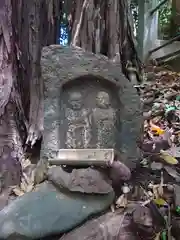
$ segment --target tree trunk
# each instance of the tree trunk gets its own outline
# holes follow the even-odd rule
[[[0,93],[0,154],[1,158],[0,171],[4,177],[4,187],[11,185],[19,184],[21,176],[21,169],[24,165],[24,156],[25,144],[34,145],[37,139],[41,138],[43,127],[43,83],[40,77],[40,55],[42,46],[55,43],[56,41],[57,22],[60,10],[60,0],[33,0],[29,1],[23,0],[1,0],[0,3]],[[10,168],[9,172],[9,166],[15,166]],[[8,169],[8,177],[6,173]]]
[[[59,27],[58,23],[62,9],[62,1],[56,0],[33,0],[29,1],[23,0],[1,0],[0,3],[0,101],[0,155],[2,160],[0,166],[1,178],[5,179],[4,182],[5,187],[13,184],[19,184],[22,176],[22,169],[25,165],[24,162],[25,158],[24,154],[26,145],[33,146],[37,140],[41,138],[43,127],[43,83],[40,76],[40,55],[42,46],[52,44],[57,42],[57,31]],[[103,54],[113,61],[119,62],[120,69],[127,75],[127,66],[130,62],[139,70],[139,61],[137,56],[133,39],[132,29],[130,25],[128,4],[126,0],[110,0],[106,1],[102,0],[78,0],[74,1],[67,1],[65,2],[68,7],[71,33],[71,44],[79,46],[89,51]]]
[[[139,70],[140,68],[140,64],[135,48],[135,42],[134,42],[130,18],[130,11],[127,0],[109,0],[105,1],[101,0],[77,0],[72,2],[71,9],[71,21],[70,23],[72,31],[71,34],[72,37],[71,42],[72,45],[81,47],[86,50],[91,51],[95,53],[100,53],[105,55],[113,61],[119,62],[123,72],[127,75],[127,66],[129,62]]]

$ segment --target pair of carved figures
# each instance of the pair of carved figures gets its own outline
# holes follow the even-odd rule
[[[111,107],[109,94],[107,92],[103,91],[98,92],[96,97],[95,106],[94,108],[84,107],[83,104],[83,97],[81,92],[76,91],[69,93],[68,101],[69,105],[66,109],[66,119],[68,123],[68,127],[66,135],[66,148],[90,148],[97,147],[95,148],[107,147],[113,147],[111,142],[111,138],[113,138],[113,131],[116,114],[114,109]],[[92,140],[95,136],[95,140],[93,142]]]

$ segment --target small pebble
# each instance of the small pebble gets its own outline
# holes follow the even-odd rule
[[[167,186],[167,190],[171,192],[174,192],[174,188],[173,185],[168,184]]]
[[[126,194],[130,192],[130,188],[126,185],[122,186],[122,191],[125,195]]]
[[[152,170],[162,170],[163,166],[163,164],[161,163],[156,162],[152,162],[150,167],[151,167]]]

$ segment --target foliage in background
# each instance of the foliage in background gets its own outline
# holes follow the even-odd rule
[[[60,45],[63,45],[64,46],[68,44],[69,34],[68,24],[67,15],[66,13],[63,13],[63,16],[61,20],[60,27],[60,34],[59,41]]]
[[[161,7],[159,11],[159,38],[162,39],[169,39],[170,37],[171,18],[172,14],[172,7],[170,1],[169,1]],[[160,3],[163,0],[159,0]]]
[[[159,38],[162,39],[169,39],[170,37],[171,18],[172,16],[172,7],[170,1],[169,1],[161,7],[159,11]],[[130,5],[134,20],[134,26],[136,30],[135,33],[136,33],[138,25],[138,1],[136,0],[131,0],[131,4]],[[161,1],[163,0],[159,0],[159,4]]]
[[[131,0],[131,2],[130,7],[132,12],[134,23],[134,33],[136,37],[138,25],[138,4],[137,0]]]
[[[69,41],[69,30],[68,15],[68,9],[67,11],[68,6],[67,4],[68,2],[63,0],[62,3],[62,17],[60,23],[60,29],[59,44],[64,46],[68,45]]]

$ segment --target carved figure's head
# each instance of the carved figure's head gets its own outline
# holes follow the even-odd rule
[[[108,108],[110,104],[110,100],[109,95],[107,92],[101,91],[97,94],[96,100],[97,106],[101,108]]]
[[[70,92],[69,94],[69,98],[68,102],[69,102],[71,108],[76,110],[81,109],[82,105],[82,95],[81,93],[77,91],[78,92]]]

